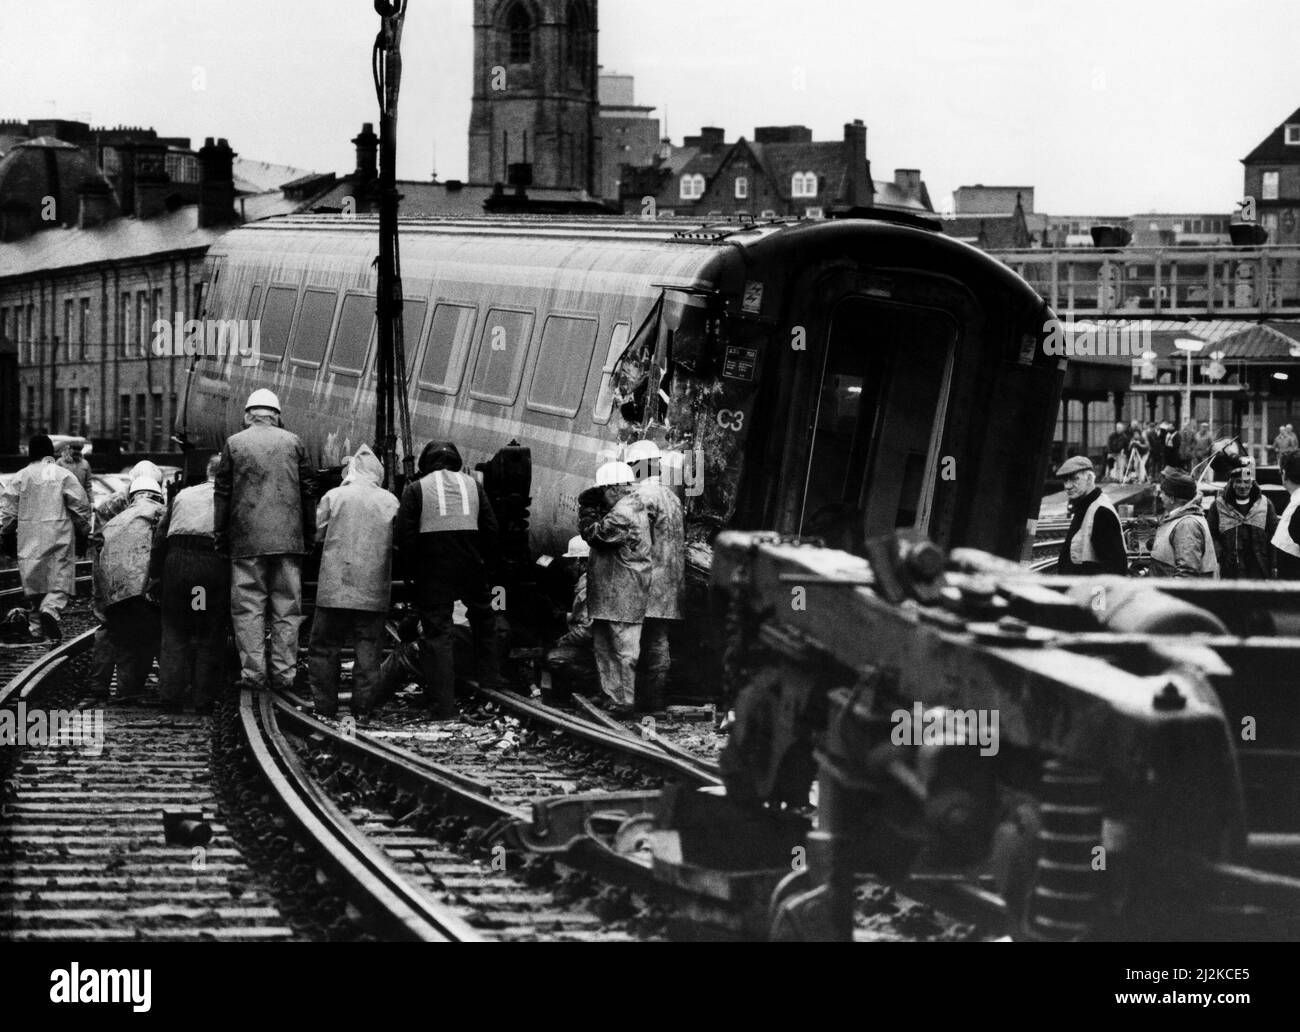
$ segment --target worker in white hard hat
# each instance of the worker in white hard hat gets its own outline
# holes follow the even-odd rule
[[[95,572],[97,589],[103,603],[107,632],[117,679],[117,698],[127,700],[142,696],[159,647],[161,628],[155,587],[150,580],[150,554],[155,530],[165,513],[163,489],[158,480],[140,475],[129,484],[127,507],[107,523],[102,532],[103,542]]]
[[[596,484],[579,495],[579,529],[591,548],[587,578],[587,604],[591,619],[596,662],[606,709],[615,716],[629,716],[635,711],[635,681],[641,634],[650,586],[651,562],[650,528],[645,504],[634,494],[635,474],[625,462],[607,462],[597,469]]]
[[[159,585],[162,636],[159,663],[159,690],[165,708],[179,711],[190,700],[196,713],[208,713],[226,684],[230,608],[229,603],[230,563],[216,553],[213,537],[215,479],[221,456],[214,454],[208,459],[205,482],[180,490],[156,528],[150,562],[150,580]]]
[[[652,553],[651,581],[642,633],[637,698],[638,709],[648,712],[662,711],[666,704],[667,681],[671,663],[669,632],[671,625],[683,618],[685,587],[685,543],[683,506],[675,492],[661,482],[661,453],[654,441],[640,440],[628,446],[626,457],[637,477],[636,494],[645,505],[651,529]]]
[[[598,686],[593,643],[592,620],[588,607],[587,567],[591,548],[580,534],[570,539],[563,558],[571,561],[574,571],[578,574],[567,622],[567,629],[545,656],[545,669],[550,674],[552,692],[559,698],[576,691],[587,695]]]
[[[279,401],[273,392],[262,388],[249,395],[245,411],[245,429],[226,440],[214,483],[214,534],[218,552],[231,558],[231,615],[241,666],[241,685],[252,690],[291,688],[295,680],[299,629],[302,617],[301,566],[303,555],[313,548],[315,532],[314,473],[301,439],[281,426]],[[269,656],[266,641],[268,611],[271,625]]]

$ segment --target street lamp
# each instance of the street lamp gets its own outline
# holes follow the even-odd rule
[[[1187,353],[1187,372],[1186,387],[1184,393],[1184,420],[1193,418],[1194,414],[1192,410],[1192,357],[1205,346],[1205,341],[1191,337],[1177,338],[1174,342],[1174,347]]]

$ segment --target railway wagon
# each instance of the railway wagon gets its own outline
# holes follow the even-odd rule
[[[720,528],[751,528],[822,537],[854,550],[873,535],[913,526],[944,546],[966,545],[1017,558],[1036,515],[1061,384],[1062,368],[1041,346],[1051,313],[1038,295],[1000,263],[910,217],[873,210],[866,218],[710,226],[673,220],[496,218],[404,220],[401,231],[405,357],[415,450],[428,439],[455,439],[470,470],[513,439],[533,450],[531,546],[555,554],[576,528],[576,499],[601,463],[633,439],[653,437],[671,458],[664,464],[684,496],[693,563],[708,565],[707,540]],[[209,351],[191,362],[181,428],[190,443],[213,448],[240,426],[244,399],[257,386],[279,392],[285,425],[300,434],[319,466],[329,468],[373,435],[377,224],[366,217],[298,216],[261,221],[232,231],[210,250],[206,272]],[[242,327],[244,351],[210,345]]]

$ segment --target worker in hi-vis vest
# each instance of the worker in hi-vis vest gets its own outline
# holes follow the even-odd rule
[[[1196,483],[1188,473],[1167,466],[1161,476],[1158,493],[1165,514],[1157,528],[1151,550],[1151,574],[1156,577],[1185,578],[1218,578],[1219,566],[1210,528],[1201,505]]]
[[[1064,575],[1088,575],[1104,573],[1123,575],[1128,574],[1128,559],[1118,514],[1113,503],[1096,482],[1096,473],[1092,462],[1082,455],[1068,459],[1056,472],[1063,478],[1072,520],[1058,558],[1057,572]]]
[[[498,550],[498,526],[490,502],[478,481],[461,471],[462,458],[452,442],[431,442],[424,449],[417,464],[421,477],[405,486],[398,513],[398,539],[404,565],[414,570],[416,604],[422,624],[421,661],[425,694],[435,719],[452,719],[458,715],[454,693],[455,677],[452,634],[454,602],[459,599],[465,605],[473,634],[477,677],[481,685],[500,687],[495,617],[484,555],[493,558]]]
[[[1288,453],[1282,465],[1283,485],[1290,494],[1290,501],[1281,514],[1271,543],[1275,551],[1277,579],[1300,579],[1300,451],[1293,451]]]

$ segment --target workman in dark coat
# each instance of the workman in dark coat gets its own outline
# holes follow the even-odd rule
[[[458,715],[454,693],[455,673],[452,635],[454,602],[459,599],[465,605],[473,633],[478,682],[489,687],[501,687],[500,665],[487,558],[495,558],[499,549],[497,521],[488,497],[477,480],[462,472],[462,458],[454,443],[437,441],[427,443],[417,463],[421,477],[405,486],[397,516],[397,534],[403,562],[413,568],[423,636],[420,652],[426,697],[435,719],[453,719]]]
[[[1084,456],[1076,456],[1067,460],[1056,472],[1064,481],[1072,521],[1060,551],[1057,572],[1064,575],[1128,574],[1127,552],[1117,511],[1109,498],[1096,483],[1096,474],[1092,462]]]

